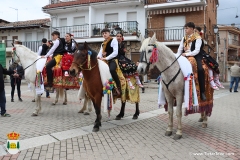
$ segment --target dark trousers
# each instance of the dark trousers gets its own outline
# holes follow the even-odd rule
[[[6,101],[5,90],[3,89],[4,90],[0,90],[0,103],[1,111],[1,115],[4,115],[6,112]]]
[[[56,64],[56,62],[54,58],[52,60],[47,63],[46,68],[47,74],[47,78],[48,86],[52,87],[53,85],[53,73],[52,69]]]
[[[115,60],[110,60],[112,61],[108,61],[109,66],[111,75],[112,75],[112,77],[116,84],[119,89],[121,86],[120,81],[116,72],[117,65],[116,64]]]
[[[12,78],[11,81],[11,89],[12,87],[11,94],[11,99],[14,99],[15,86],[17,86],[18,99],[19,98],[21,98],[21,92],[20,88],[21,84],[21,79],[17,78]]]
[[[197,63],[198,77],[199,84],[200,88],[200,92],[203,93],[205,92],[205,77],[204,70],[202,66],[202,54],[200,53],[195,56],[193,57],[195,58]]]

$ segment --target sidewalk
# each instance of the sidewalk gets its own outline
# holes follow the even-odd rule
[[[20,134],[20,146],[27,149],[22,150],[19,154],[0,156],[0,160],[5,159],[31,160],[38,159],[70,159],[82,160],[103,159],[117,160],[128,159],[144,160],[147,159],[167,159],[171,160],[186,159],[240,159],[240,133],[239,124],[240,116],[239,100],[240,93],[229,93],[227,83],[223,85],[227,88],[214,93],[215,98],[213,111],[211,116],[208,120],[208,128],[202,128],[201,123],[197,122],[199,118],[199,114],[190,115],[182,118],[183,128],[183,138],[177,141],[173,140],[173,136],[168,137],[164,136],[168,121],[168,114],[161,109],[157,109],[157,82],[146,83],[146,92],[141,94],[140,111],[141,113],[137,122],[131,119],[135,111],[135,105],[127,103],[125,117],[120,121],[113,120],[120,110],[120,102],[118,101],[110,119],[107,118],[107,114],[102,112],[102,127],[100,131],[96,133],[91,132],[93,123],[96,117],[93,110],[88,117],[76,112],[82,107],[76,97],[77,91],[72,90],[68,91],[68,106],[61,105],[61,102],[54,106],[50,106],[55,94],[51,94],[51,98],[49,99],[42,96],[42,109],[41,114],[37,117],[30,116],[35,107],[35,103],[30,102],[32,98],[31,92],[27,91],[27,85],[23,83],[22,88],[23,94],[22,96],[23,102],[10,103],[10,86],[6,85],[7,103],[7,110],[13,117],[7,118],[0,117],[1,128],[0,133],[0,144],[5,144],[7,139],[6,134],[14,130]],[[176,131],[176,117],[174,114],[174,134]]]

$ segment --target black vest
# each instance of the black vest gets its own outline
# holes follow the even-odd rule
[[[62,39],[58,39],[59,41],[59,45],[56,49],[53,54],[53,58],[58,55],[63,55],[63,54],[65,51],[63,44],[64,43],[60,40]]]
[[[111,43],[113,39],[111,39],[107,44],[105,51],[106,53],[106,57],[113,53],[113,47],[111,47]]]
[[[44,45],[43,43],[42,48],[41,56],[43,56],[47,54],[48,47],[45,43]]]
[[[203,53],[202,55],[204,44],[203,39],[202,42],[200,49],[200,51],[197,55],[193,56],[197,59],[202,59],[203,57]],[[196,39],[192,42],[190,50],[193,51],[195,50],[196,40]],[[185,41],[185,37],[183,42],[184,44]],[[184,49],[183,51],[185,52]]]

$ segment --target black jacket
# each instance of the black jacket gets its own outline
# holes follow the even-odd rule
[[[14,71],[8,71],[8,70],[3,68],[1,64],[0,65],[0,91],[4,90],[4,79],[3,75],[6,74],[4,75],[9,75],[14,74]]]
[[[17,72],[15,73],[19,74],[19,77],[21,80],[24,75],[24,72],[23,67],[15,63],[14,63],[9,67],[9,71],[13,71],[16,70]],[[12,80],[14,78],[12,74],[11,73],[10,77]]]

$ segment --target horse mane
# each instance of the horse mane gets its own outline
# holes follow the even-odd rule
[[[173,51],[168,47],[164,44],[158,41],[156,41],[157,46],[160,50],[159,51],[161,52],[168,53],[174,57],[175,58]],[[151,39],[151,37],[149,37],[145,39],[142,43],[140,50],[140,52],[145,51],[147,46],[148,46],[149,42]]]
[[[30,52],[32,55],[37,56],[37,54],[30,49],[23,45],[21,45],[15,44],[16,49],[17,48],[20,48],[24,50],[24,52]]]
[[[96,51],[92,49],[88,46],[88,50],[90,50],[92,52],[91,59],[96,59],[98,54]],[[81,50],[85,50],[84,45],[82,44],[78,46],[78,48],[81,52]]]

